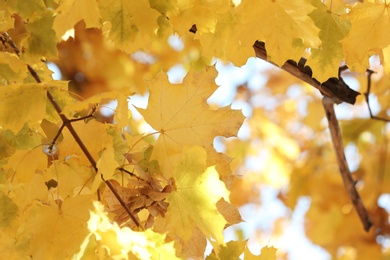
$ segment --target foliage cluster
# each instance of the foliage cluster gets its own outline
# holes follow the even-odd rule
[[[263,88],[244,83],[236,89],[234,100],[245,102],[249,111],[245,126],[250,132],[245,139],[235,138],[245,119],[241,111],[208,103],[208,99],[218,88],[215,82],[218,73],[212,62],[214,57],[241,66],[254,54],[252,46],[256,40],[265,41],[269,61],[281,66],[288,60],[298,61],[304,55],[315,79],[321,82],[338,75],[339,63],[344,62],[350,69],[346,76],[364,87],[370,57],[376,54],[382,65],[376,65],[373,85],[380,109],[377,114],[386,118],[388,113],[390,62],[390,6],[386,1],[376,0],[354,3],[350,1],[290,0],[217,0],[213,1],[197,0],[101,0],[41,0],[17,1],[0,0],[0,206],[0,256],[11,259],[152,259],[203,258],[207,241],[214,247],[207,259],[235,259],[242,255],[246,259],[276,259],[276,249],[266,245],[270,237],[259,232],[260,257],[253,255],[237,230],[237,241],[225,241],[223,232],[227,227],[243,222],[237,207],[251,203],[260,205],[259,194],[267,186],[279,191],[279,198],[292,213],[302,197],[310,197],[311,205],[305,217],[305,230],[308,238],[328,251],[331,256],[361,259],[389,257],[389,212],[378,203],[390,190],[388,139],[389,133],[384,122],[373,121],[361,116],[364,106],[363,94],[357,98],[356,115],[342,122],[344,141],[358,158],[352,168],[360,192],[374,223],[370,233],[365,233],[343,186],[325,126],[321,122],[324,116],[317,91],[290,75],[273,70],[263,72],[267,82]],[[183,83],[172,84],[166,73],[177,64],[187,69]],[[135,108],[141,116],[129,110],[137,96],[149,94],[147,108]],[[271,239],[279,237],[289,218],[285,216],[275,223]],[[47,62],[56,63],[64,79],[53,81]],[[113,100],[117,103],[108,117],[101,111]],[[223,152],[217,152],[213,144],[217,136],[224,147]]]

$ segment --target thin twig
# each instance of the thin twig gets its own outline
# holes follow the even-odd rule
[[[333,100],[325,96],[322,100],[328,122],[333,144],[339,168],[343,181],[344,185],[355,208],[364,227],[365,231],[369,231],[372,225],[372,222],[368,213],[359,194],[356,189],[355,185],[355,181],[353,179],[346,160],[344,152],[344,147],[341,133],[334,109],[334,104]]]
[[[386,122],[390,122],[390,119],[382,117],[380,117],[373,115],[370,104],[370,100],[369,97],[371,89],[371,75],[376,72],[373,71],[368,69],[367,72],[367,90],[364,94],[368,108],[370,116],[373,119]]]
[[[130,175],[130,176],[135,178],[140,181],[145,181],[145,180],[131,172],[127,170],[122,167],[119,167],[118,170],[121,171],[122,171]]]
[[[95,105],[92,109],[92,111],[86,116],[74,119],[71,119],[69,120],[70,122],[71,123],[83,120],[89,118],[94,117],[94,115],[93,115],[96,110],[96,106]],[[62,132],[62,131],[66,125],[63,123],[60,128],[57,132],[56,136],[53,139],[49,147],[50,151],[51,150],[57,141],[57,140]]]
[[[19,56],[20,51],[16,44],[13,41],[7,32],[3,32],[2,34],[6,41],[12,48],[17,55]]]
[[[47,90],[47,97],[60,117],[63,123],[61,129],[62,131],[64,125],[68,129],[78,145],[85,155],[91,164],[94,169],[97,174],[98,170],[96,162],[73,127],[71,123],[76,120],[71,120],[66,117],[62,112],[62,110],[51,94],[49,90]],[[109,181],[105,179],[102,173],[100,175],[101,178],[109,188],[125,210],[136,225],[138,227],[143,228],[130,210],[126,204]],[[35,70],[29,65],[27,65],[28,70],[33,77],[37,83],[42,83],[41,79]],[[2,34],[8,36],[7,40],[14,49],[14,50],[19,55],[19,51],[15,44],[9,36],[5,33]],[[100,201],[100,195],[98,192],[98,197]]]
[[[54,98],[48,90],[47,92],[47,96],[49,100],[53,106],[63,122],[63,125],[68,128],[68,129],[78,145],[85,155],[89,161],[97,174],[98,170],[96,162],[73,127],[72,124],[72,120],[70,120],[63,114],[61,109],[57,103]],[[142,228],[139,222],[132,213],[123,200],[109,181],[105,179],[102,173],[100,173],[101,178],[113,193],[114,195],[129,215],[130,217],[137,226]],[[31,74],[35,79],[39,83],[41,83],[41,79],[33,68],[29,65],[27,65],[29,70]]]

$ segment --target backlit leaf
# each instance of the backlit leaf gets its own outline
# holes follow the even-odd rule
[[[99,9],[104,20],[111,22],[111,29],[109,35],[110,39],[114,41],[117,45],[117,47],[130,53],[135,51],[148,45],[155,34],[155,30],[157,29],[157,20],[159,13],[155,10],[151,8],[147,0],[132,1],[120,0],[111,0],[107,1],[99,1]]]
[[[57,14],[53,24],[53,28],[56,32],[58,38],[62,37],[67,30],[72,29],[75,24],[81,20],[85,21],[87,28],[100,26],[100,15],[99,11],[97,7],[97,2],[94,0],[86,0],[82,1],[74,0],[68,0],[62,2],[56,10]]]
[[[218,244],[223,244],[223,239],[222,232],[227,222],[217,209],[216,204],[221,198],[228,200],[229,193],[223,183],[219,180],[218,173],[213,166],[206,169],[206,153],[203,148],[196,146],[191,148],[187,148],[183,151],[183,155],[175,170],[174,174],[176,189],[166,198],[170,204],[165,218],[160,220],[160,225],[165,226],[164,229],[179,235],[185,242],[190,238],[194,225],[198,226],[204,235],[213,243],[213,239]]]
[[[374,3],[364,2],[363,4],[359,3],[351,9],[348,15],[351,22],[351,29],[346,38],[342,40],[343,47],[345,55],[346,62],[350,69],[360,72],[364,72],[369,67],[368,58],[375,53],[381,54],[380,49],[386,47],[390,44],[390,34],[382,32],[390,27],[390,14],[389,16],[390,9],[389,5],[385,3]]]
[[[212,149],[213,139],[217,136],[235,136],[243,121],[243,117],[240,111],[236,111],[226,107],[216,110],[212,110],[208,105],[206,101],[209,96],[215,91],[217,87],[214,82],[215,72],[215,68],[211,67],[204,72],[199,73],[191,71],[188,73],[182,84],[173,84],[169,83],[167,76],[160,74],[153,82],[150,88],[151,94],[149,98],[149,103],[147,109],[138,109],[148,123],[156,130],[161,133],[153,149],[152,159],[162,160],[166,160],[171,156],[181,151],[183,146],[201,145],[207,149]]]
[[[307,65],[312,69],[314,78],[321,82],[325,82],[329,77],[338,77],[338,69],[340,62],[344,57],[341,44],[339,41],[343,39],[348,34],[350,27],[350,21],[341,19],[340,15],[329,10],[327,8],[324,4],[318,2],[318,9],[315,10],[309,15],[313,20],[316,26],[321,29],[319,36],[322,42],[320,48],[311,48],[311,55],[306,65]]]

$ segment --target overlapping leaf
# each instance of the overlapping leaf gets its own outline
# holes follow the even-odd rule
[[[34,84],[16,84],[0,88],[0,125],[5,129],[9,129],[12,131],[16,132],[20,130],[26,122],[35,122],[40,121],[44,117],[46,101],[46,89],[40,84],[32,83]]]
[[[111,22],[111,29],[109,34],[109,38],[113,40],[117,47],[130,53],[149,45],[155,34],[158,27],[157,20],[159,13],[155,10],[151,8],[147,0],[134,1],[118,0],[111,0],[109,1],[99,1],[99,9],[104,20]]]
[[[212,110],[206,102],[208,97],[215,91],[217,87],[214,82],[216,72],[213,67],[209,67],[205,71],[197,73],[192,70],[189,71],[182,84],[170,84],[166,75],[160,74],[152,83],[150,89],[151,94],[149,99],[149,103],[147,109],[138,109],[148,123],[156,130],[160,133],[153,150],[152,159],[156,159],[161,162],[169,160],[169,157],[180,152],[183,146],[201,145],[208,150],[212,149],[213,139],[217,136],[224,136],[226,137],[235,136],[244,119],[240,111],[234,111],[227,107],[221,108],[217,110]]]
[[[381,54],[381,49],[390,45],[390,34],[383,32],[387,32],[390,25],[390,14],[389,16],[390,9],[389,5],[385,3],[374,3],[366,2],[362,4],[358,4],[351,9],[348,15],[351,22],[351,29],[346,38],[342,40],[343,47],[345,55],[346,62],[350,69],[360,72],[364,72],[369,66],[368,58],[374,53]]]
[[[81,20],[85,21],[87,28],[100,26],[100,15],[99,11],[97,7],[97,1],[93,0],[78,1],[76,0],[68,0],[62,2],[56,10],[57,14],[54,21],[53,25],[53,29],[56,31],[57,37],[61,37],[67,30],[72,29],[75,24]]]
[[[318,36],[318,29],[307,15],[315,8],[306,0],[293,1],[283,0],[263,0],[259,1],[255,0],[244,0],[237,8],[235,15],[238,17],[239,21],[235,29],[237,40],[233,40],[228,50],[236,51],[239,48],[250,48],[256,40],[265,41],[268,56],[271,61],[281,66],[287,59],[299,60],[305,47],[317,47],[320,43]]]
[[[199,227],[202,232],[211,242],[215,241],[219,244],[224,244],[222,232],[227,222],[223,216],[217,211],[216,203],[222,198],[228,200],[229,193],[226,188],[223,182],[220,181],[218,175],[214,167],[206,168],[206,151],[198,145],[184,150],[180,161],[175,170],[174,175],[176,190],[167,196],[167,200],[170,204],[165,218],[155,222],[158,229],[167,230],[180,237],[184,242],[190,239],[195,225]]]
[[[339,41],[343,39],[347,35],[350,28],[350,23],[347,19],[342,19],[340,15],[329,10],[327,8],[324,4],[318,3],[318,8],[309,15],[313,20],[316,26],[321,29],[319,36],[322,42],[320,48],[312,48],[311,51],[312,54],[308,60],[307,65],[312,69],[314,78],[321,82],[325,81],[331,77],[338,77],[338,70],[340,63],[344,56],[341,43]]]

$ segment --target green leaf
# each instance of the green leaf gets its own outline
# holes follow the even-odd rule
[[[51,57],[57,55],[57,47],[56,49],[57,41],[56,34],[52,27],[54,18],[51,12],[47,11],[40,17],[26,24],[26,29],[30,34],[27,40],[27,45],[24,46],[29,54],[34,55],[47,57]]]
[[[324,4],[318,3],[319,8],[315,10],[309,15],[313,20],[316,26],[321,29],[319,36],[322,42],[321,47],[311,49],[312,54],[307,61],[307,65],[312,69],[314,78],[321,82],[325,81],[331,77],[338,77],[338,70],[341,60],[344,58],[342,46],[340,42],[348,33],[351,26],[349,20],[341,19],[340,15],[329,10],[327,8]]]
[[[1,206],[0,215],[0,227],[5,227],[9,225],[16,216],[17,211],[18,213],[18,208],[14,202],[7,196],[1,191],[0,192],[0,208]]]

